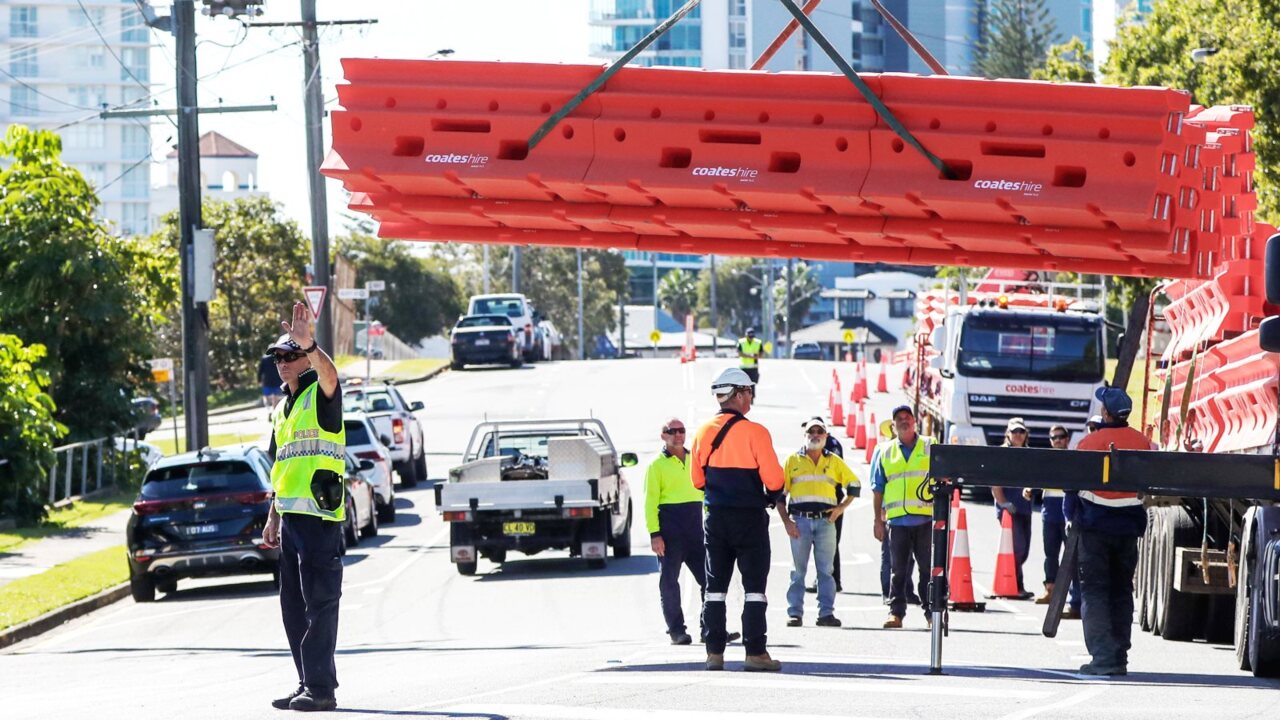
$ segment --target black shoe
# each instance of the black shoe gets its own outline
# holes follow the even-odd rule
[[[811,594],[817,594],[817,585],[815,584],[810,586],[806,586],[805,592]]]
[[[274,699],[271,703],[273,708],[284,710],[290,708],[290,704],[293,699],[299,696],[304,692],[304,688],[300,685],[288,695],[280,698]]]
[[[291,701],[288,706],[291,710],[307,712],[316,711],[331,711],[336,709],[336,698],[332,695],[322,695],[314,694],[309,690],[305,690]]]
[[[818,618],[815,625],[822,627],[841,627],[842,625],[841,621],[833,615],[827,615]]]
[[[740,639],[742,634],[738,632],[729,632],[726,636],[726,643],[730,643]]]
[[[1093,663],[1086,663],[1080,667],[1078,674],[1092,676],[1123,676],[1127,675],[1127,668],[1123,666],[1113,667],[1105,667],[1096,665]]]
[[[802,617],[797,616],[793,616],[788,619],[787,626],[790,627],[798,627],[802,626]]]
[[[843,592],[843,585],[837,582],[836,587],[836,592]]]
[[[691,645],[692,639],[688,633],[682,632],[676,633],[669,633],[672,645]]]

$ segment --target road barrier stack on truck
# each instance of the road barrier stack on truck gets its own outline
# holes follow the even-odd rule
[[[1273,229],[1254,222],[1252,108],[1238,106],[1200,107],[1180,90],[893,74],[856,74],[793,0],[779,0],[841,73],[785,73],[621,67],[688,11],[686,6],[603,72],[597,66],[347,59],[332,122],[333,151],[322,169],[351,191],[350,208],[375,217],[385,238],[998,268],[1174,278],[1165,291],[1177,351],[1162,360],[1171,391],[1152,433],[1170,452],[1083,453],[1020,448],[1012,477],[1006,448],[935,443],[934,473],[976,484],[1034,485],[1024,468],[1046,468],[1039,481],[1057,488],[1097,487],[1106,480],[1147,492],[1152,519],[1139,572],[1141,619],[1166,637],[1221,636],[1229,608],[1241,664],[1262,675],[1280,672],[1280,543],[1276,360],[1258,346],[1268,327],[1254,322],[1280,308],[1262,304],[1260,248]],[[1274,321],[1265,348],[1280,349],[1280,321]],[[935,660],[940,661],[943,622],[934,622]],[[1280,279],[1268,300],[1280,304]],[[934,586],[945,597],[945,574]]]

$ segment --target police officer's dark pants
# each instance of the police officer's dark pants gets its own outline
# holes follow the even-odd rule
[[[1042,537],[1045,556],[1044,567],[1046,584],[1055,583],[1059,570],[1060,560],[1066,537],[1066,525],[1062,513],[1062,498],[1045,498],[1044,512],[1042,514]],[[1071,607],[1079,609],[1080,604],[1078,579],[1072,578],[1068,602]]]
[[[334,657],[337,635],[343,568],[340,555],[342,524],[307,515],[283,512],[280,561],[280,599],[284,626],[301,685],[320,695],[331,695],[338,685]]]
[[[749,509],[712,506],[705,515],[706,570],[706,589],[703,616],[706,633],[706,647],[708,654],[723,654],[726,643],[726,599],[735,561],[741,574],[745,598],[742,620],[743,641],[747,655],[758,655],[766,652],[767,642],[766,612],[767,604],[765,593],[771,558],[767,515],[764,509]]]
[[[1029,555],[1030,548],[1032,519],[1029,512],[1012,513],[1011,520],[1016,568],[1016,580],[1019,593],[1025,592],[1023,567]],[[997,512],[997,519],[1003,523],[1004,508],[1000,508]]]
[[[679,578],[682,567],[687,567],[705,596],[706,565],[702,523],[703,517],[703,505],[699,502],[659,505],[658,512],[661,535],[665,545],[665,556],[659,559],[660,567],[659,585],[662,610],[669,633],[685,633],[686,627],[681,602]]]
[[[1121,668],[1127,666],[1127,653],[1130,647],[1134,607],[1133,592],[1133,579],[1138,557],[1137,540],[1131,536],[1109,535],[1081,529],[1079,551],[1081,592],[1083,599],[1082,617],[1085,642],[1096,666],[1104,668]]]
[[[912,559],[916,566],[920,568],[917,591],[926,615],[929,613],[927,586],[927,573],[925,569],[930,567],[931,524],[927,522],[910,526],[888,526],[891,559],[890,614],[900,618],[905,616],[912,571]]]
[[[753,368],[741,368],[747,375],[751,379],[753,383],[758,384],[759,382],[759,367]]]

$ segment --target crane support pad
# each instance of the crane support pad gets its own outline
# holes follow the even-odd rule
[[[934,477],[959,479],[962,485],[983,486],[1009,486],[1074,490],[1106,490],[1157,495],[1229,499],[1280,500],[1280,484],[1277,479],[1279,458],[1267,455],[1222,454],[1121,450],[1107,452],[935,444],[931,448],[931,473]]]

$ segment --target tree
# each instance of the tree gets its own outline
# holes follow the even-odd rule
[[[1093,70],[1093,56],[1083,41],[1077,37],[1072,37],[1070,41],[1062,44],[1055,45],[1049,49],[1044,64],[1031,72],[1031,79],[1061,82],[1092,83],[1096,82]]]
[[[549,319],[563,335],[566,346],[575,347],[577,340],[577,276],[576,251],[571,248],[543,247],[525,247],[521,259],[521,291],[527,295],[542,315]],[[618,296],[627,292],[628,276],[622,255],[614,251],[583,249],[584,345],[588,352],[594,347],[594,338],[612,331],[618,325]],[[493,246],[491,250],[493,292],[509,291],[511,274],[511,246]]]
[[[759,292],[759,280],[753,271],[757,259],[744,257],[725,258],[716,265],[716,277],[718,326],[715,331],[741,334],[747,327],[761,324],[762,310]],[[697,284],[697,305],[700,310],[706,308],[709,312],[711,275],[710,269],[699,272]]]
[[[0,386],[5,390],[0,395],[0,458],[8,462],[0,464],[0,515],[26,522],[40,519],[44,511],[43,486],[54,461],[53,446],[67,432],[67,428],[54,419],[55,405],[47,390],[51,382],[49,373],[40,367],[46,356],[46,348],[38,344],[27,346],[15,335],[0,334]]]
[[[294,301],[300,300],[306,265],[310,259],[309,244],[294,221],[285,219],[278,204],[264,196],[227,201],[206,199],[203,204],[203,226],[214,231],[216,250],[215,257],[216,295],[209,307],[208,318],[209,325],[210,385],[216,389],[243,387],[255,381],[257,364],[264,350],[280,333],[280,321],[289,318]],[[177,211],[164,215],[157,237],[169,247],[177,249],[180,239]],[[167,336],[171,342],[177,339],[177,331]],[[175,305],[173,311],[175,319],[179,311]]]
[[[659,281],[658,292],[661,304],[679,323],[683,325],[687,316],[694,312],[697,307],[697,280],[696,276],[677,267],[669,272]]]
[[[337,252],[352,262],[356,269],[358,282],[362,284],[370,280],[383,280],[387,286],[371,313],[373,318],[383,323],[390,332],[411,343],[416,343],[426,337],[435,335],[450,327],[465,307],[462,285],[452,274],[452,269],[439,259],[418,257],[409,252],[407,242],[386,240],[354,232],[337,240]]]
[[[986,10],[983,37],[978,45],[973,64],[973,72],[988,78],[1029,79],[1034,70],[1045,63],[1047,51],[1055,35],[1056,27],[1045,5],[1045,0],[989,0]]]
[[[800,328],[811,306],[818,298],[823,289],[816,268],[802,261],[793,263],[792,272],[790,326],[792,330]],[[779,326],[783,326],[785,321],[784,309],[786,305],[786,275],[784,269],[773,285],[775,316],[775,323]]]
[[[0,158],[5,158],[0,180],[0,327],[28,343],[40,343],[48,350],[44,363],[57,420],[69,427],[73,439],[88,439],[118,431],[131,422],[130,394],[153,385],[145,361],[154,356],[154,332],[164,321],[164,310],[177,299],[176,256],[143,239],[114,237],[94,216],[98,201],[93,190],[79,172],[62,161],[60,140],[54,133],[12,125],[0,145]]]

